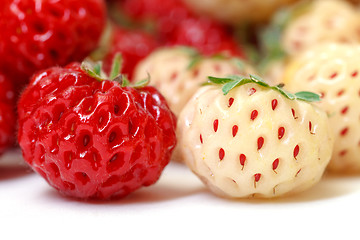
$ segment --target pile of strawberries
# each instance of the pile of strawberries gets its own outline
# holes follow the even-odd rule
[[[64,195],[84,199],[106,199],[123,197],[143,186],[148,186],[155,183],[170,160],[184,163],[217,195],[236,198],[251,197],[270,198],[303,191],[318,183],[326,170],[338,172],[360,172],[360,125],[357,104],[360,99],[360,12],[355,5],[345,0],[319,0],[313,1],[279,0],[270,5],[258,0],[245,1],[223,0],[194,1],[186,0],[57,0],[4,0],[0,12],[0,25],[2,32],[0,39],[0,155],[12,148],[20,147],[25,161],[53,187]]]

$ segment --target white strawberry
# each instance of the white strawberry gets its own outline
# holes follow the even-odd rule
[[[182,111],[178,120],[178,147],[185,162],[192,171],[215,193],[221,196],[238,198],[247,197],[258,197],[269,198],[302,191],[309,188],[319,181],[331,157],[333,141],[326,114],[304,100],[315,100],[318,95],[307,92],[299,93],[295,95],[285,92],[279,86],[271,87],[260,79],[253,76],[246,78],[232,76],[228,78],[211,78],[212,82],[219,83],[200,88]]]
[[[273,21],[263,33],[261,38],[262,46],[262,50],[266,56],[263,59],[262,65],[264,78],[269,82],[277,83],[273,80],[278,80],[281,76],[288,57],[296,56],[314,45],[321,44],[328,42],[347,43],[360,43],[360,10],[346,1],[340,0],[317,0],[313,1],[305,1],[280,11],[273,17]]]
[[[319,105],[323,109],[328,113],[331,125],[335,135],[335,145],[332,159],[329,165],[329,169],[333,171],[344,172],[360,172],[360,121],[359,123],[360,111],[360,45],[336,44],[334,43],[315,46],[299,56],[292,59],[286,68],[283,80],[287,89],[292,91],[309,90],[317,92],[322,95],[322,100]]]
[[[137,65],[134,75],[134,80],[137,81],[144,79],[149,74],[151,77],[150,85],[154,85],[163,95],[166,99],[172,111],[178,115],[183,107],[195,92],[203,83],[204,79],[208,76],[216,76],[221,77],[230,74],[246,74],[255,73],[255,70],[243,61],[239,59],[222,56],[216,56],[210,57],[200,56],[198,52],[190,48],[184,47],[167,47],[155,51]]]
[[[327,42],[335,42],[360,43],[360,11],[350,4],[342,0],[316,0],[303,7],[302,12],[298,13],[286,26],[282,37],[282,42],[285,50],[288,54],[293,55],[297,54],[305,50],[315,44]]]

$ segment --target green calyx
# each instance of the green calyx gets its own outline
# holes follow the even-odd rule
[[[209,81],[207,82],[210,84],[218,84],[223,85],[222,90],[223,94],[226,95],[234,88],[248,83],[254,83],[264,87],[272,89],[280,93],[287,98],[291,100],[300,100],[309,102],[313,102],[320,101],[320,96],[316,93],[304,91],[298,92],[294,94],[288,92],[283,89],[283,83],[275,86],[271,86],[258,76],[252,75],[248,77],[233,75],[231,75],[225,78],[208,77]]]
[[[94,78],[99,81],[108,80],[115,81],[119,83],[122,87],[126,87],[129,86],[135,88],[140,88],[144,87],[148,85],[150,81],[150,76],[149,76],[145,79],[140,81],[133,84],[131,84],[128,78],[123,74],[121,74],[122,66],[122,57],[120,53],[116,53],[114,57],[112,63],[110,74],[109,76],[105,73],[103,72],[102,67],[102,62],[100,61],[95,62],[90,59],[87,59],[83,61],[81,65],[81,69],[89,75],[89,76]]]
[[[107,79],[107,78],[106,74],[102,71],[102,63],[101,61],[95,62],[89,59],[85,59],[81,64],[81,69],[89,75],[89,76],[94,78],[100,81]]]
[[[190,47],[185,46],[181,46],[178,48],[180,48],[188,54],[191,60],[190,61],[186,69],[189,70],[190,70],[196,67],[202,60],[207,59],[227,60],[233,61],[234,64],[238,67],[240,71],[243,71],[245,67],[245,64],[243,60],[239,58],[235,57],[230,57],[225,55],[221,53],[216,54],[209,56],[204,56],[201,54],[196,50]]]

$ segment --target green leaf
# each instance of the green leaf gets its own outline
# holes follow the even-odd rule
[[[265,84],[265,86],[269,86],[263,79],[256,75],[250,74],[249,77],[250,75],[250,79],[252,79],[254,81],[258,82],[262,84]]]
[[[245,65],[244,61],[238,58],[232,58],[232,60],[238,68],[240,71],[244,71],[245,69]]]
[[[204,82],[199,85],[201,86],[206,86],[211,85],[211,82],[209,80],[208,82]]]
[[[179,46],[177,47],[191,56],[194,57],[200,55],[198,51],[194,48],[190,47],[183,45],[185,46]]]
[[[130,86],[130,82],[125,75],[121,74],[120,74],[113,79],[111,80],[119,83],[121,87],[125,87]]]
[[[312,92],[302,91],[295,93],[296,99],[305,101],[314,102],[322,100],[320,99],[320,95]]]
[[[187,67],[187,70],[194,68],[196,65],[204,59],[224,60],[227,59],[235,61],[235,63],[239,65],[240,70],[243,70],[245,65],[244,64],[240,59],[236,58],[231,58],[221,53],[214,54],[209,57],[206,57],[202,55],[198,52],[197,51],[187,47],[180,47],[187,50],[184,51],[187,51],[191,59],[191,60]]]
[[[130,81],[128,79],[125,75],[120,75],[122,76],[122,80],[121,85],[123,87],[129,86],[130,85]]]
[[[221,78],[213,77],[209,76],[208,79],[209,79],[211,83],[218,84],[222,84],[224,85],[222,89],[224,95],[228,94],[228,92],[237,86],[239,86],[247,83],[252,82],[252,80],[248,78],[246,78],[242,76],[233,75],[229,75],[229,76],[225,78]]]
[[[239,75],[228,75],[228,78],[232,80],[233,81],[243,81],[241,80],[246,79],[246,77]]]
[[[116,53],[113,59],[111,69],[110,76],[110,80],[112,80],[116,78],[121,72],[122,65],[123,61],[121,53]]]
[[[222,89],[224,95],[227,95],[229,92],[231,90],[237,86],[241,85],[242,81],[243,80],[235,80],[230,82],[229,82],[225,84],[224,85]]]
[[[186,69],[189,70],[193,68],[195,66],[200,62],[202,58],[199,52],[195,49],[191,47],[185,46],[178,46],[179,49],[189,55],[190,59],[191,59]]]
[[[200,62],[202,58],[200,56],[196,56],[192,58],[186,69],[189,70],[191,70],[193,68]]]
[[[216,77],[208,76],[209,82],[216,84],[223,84],[233,81],[231,78],[220,78]]]
[[[89,59],[85,59],[81,64],[81,69],[86,72],[89,76],[94,78],[100,81],[104,80],[104,79],[101,73],[101,63],[97,62],[97,63],[94,62]]]
[[[271,86],[267,83],[261,78],[255,75],[251,75],[248,77],[234,75],[230,75],[225,78],[220,78],[209,76],[208,79],[209,79],[208,84],[214,84],[223,85],[222,90],[223,94],[226,95],[234,88],[248,83],[254,83],[267,88],[277,91],[285,97],[291,100],[300,100],[309,102],[320,101],[320,95],[310,92],[300,92],[293,94],[281,88],[285,85],[281,84],[275,86]]]
[[[127,77],[126,75],[120,74],[112,81],[115,81],[119,83],[121,87],[125,87],[140,88],[144,87],[148,85],[150,81],[150,76],[148,73],[148,77],[144,79],[133,84],[130,81]]]
[[[99,76],[101,76],[102,64],[101,62],[96,62],[93,68],[94,69],[94,73]]]
[[[218,54],[214,54],[209,58],[214,59],[223,60],[228,58],[228,57],[221,53],[216,53]]]
[[[132,85],[132,87],[137,88],[141,88],[147,86],[149,83],[151,78],[149,73],[146,74],[148,75],[147,78],[144,79],[139,81]]]
[[[271,88],[275,90],[276,90],[282,94],[282,95],[291,100],[294,100],[296,98],[294,94],[288,92],[283,89],[281,88],[283,87],[276,86]]]

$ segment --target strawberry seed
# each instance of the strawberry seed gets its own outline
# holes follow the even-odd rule
[[[279,140],[283,137],[285,132],[285,128],[284,127],[280,127],[278,130],[278,138]]]
[[[246,156],[244,154],[240,154],[239,159],[241,166],[242,164],[242,168],[243,170],[244,166],[246,160]]]
[[[346,114],[348,110],[348,106],[344,107],[341,111],[342,116],[343,115]]]
[[[232,133],[233,137],[235,137],[238,131],[238,126],[236,125],[235,124],[232,128]]]
[[[249,96],[254,95],[252,94],[256,93],[256,89],[254,88],[250,88],[248,91]]]
[[[229,98],[228,107],[231,107],[234,101],[234,98]]]
[[[274,109],[275,111],[275,107],[276,108],[278,103],[277,99],[273,99],[271,103],[273,111]]]
[[[251,120],[255,120],[258,115],[258,111],[257,110],[253,110],[251,114]]]
[[[297,160],[296,156],[297,157],[299,153],[299,145],[296,145],[294,149],[293,154],[294,158]]]
[[[224,156],[225,156],[225,152],[223,148],[220,148],[219,153],[219,159],[222,160],[223,160]]]
[[[213,124],[213,128],[216,133],[218,129],[218,119],[217,119],[215,120],[214,120]]]
[[[345,128],[341,130],[340,134],[341,136],[345,136],[346,135],[348,131],[348,127],[345,127]]]
[[[260,150],[263,146],[264,142],[264,138],[263,137],[259,137],[257,141],[257,143],[258,149],[256,150]]]
[[[275,173],[277,172],[275,170],[277,169],[279,162],[279,158],[278,158],[274,160],[272,164],[272,168]]]

